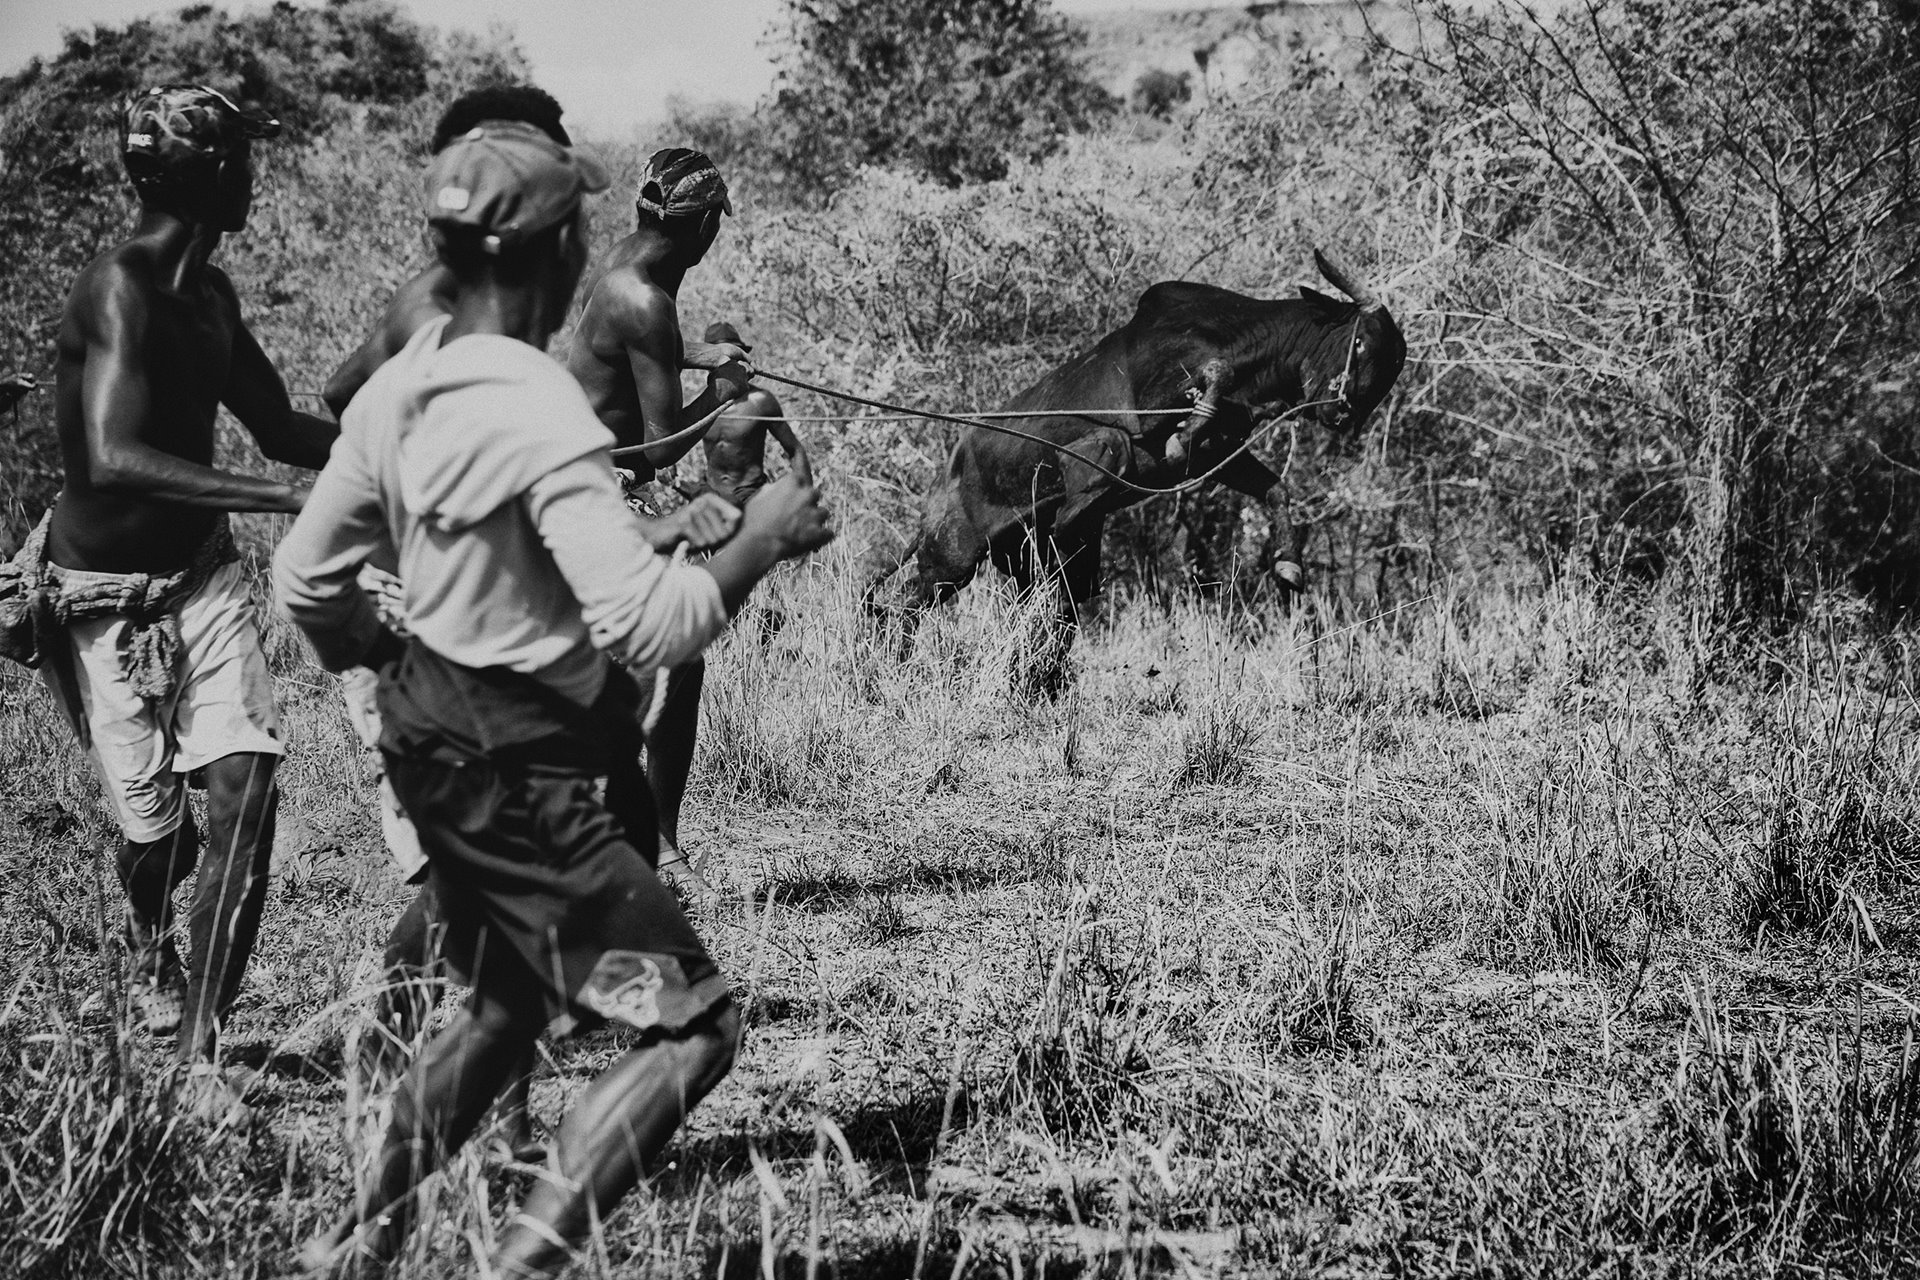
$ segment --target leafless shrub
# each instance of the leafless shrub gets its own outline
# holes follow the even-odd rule
[[[1549,9],[1422,5],[1419,33],[1396,50],[1411,109],[1399,122],[1416,166],[1436,188],[1435,234],[1458,249],[1445,290],[1449,313],[1432,380],[1414,389],[1406,409],[1509,432],[1508,440],[1474,447],[1510,495],[1516,528],[1612,572],[1686,571],[1676,582],[1707,646],[1751,620],[1778,617],[1819,566],[1848,572],[1875,503],[1910,501],[1884,492],[1898,468],[1859,449],[1855,423],[1878,418],[1865,391],[1901,363],[1879,339],[1912,313],[1916,295],[1909,221],[1920,175],[1907,160],[1920,136],[1911,18],[1869,0],[1678,4],[1586,0]]]

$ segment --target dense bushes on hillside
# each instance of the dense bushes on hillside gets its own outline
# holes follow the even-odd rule
[[[1113,108],[1108,94],[1089,79],[1077,59],[1080,36],[1042,0],[789,0],[778,83],[760,114],[768,155],[789,187],[804,193],[835,190],[861,165],[899,168],[950,186],[1003,177],[1011,159],[1040,159],[1056,150],[1063,135],[1085,127]]]
[[[194,5],[166,17],[70,32],[61,52],[0,81],[0,371],[19,369],[50,379],[56,323],[67,288],[81,267],[129,226],[133,205],[121,171],[115,126],[126,97],[151,84],[197,80],[276,113],[288,133],[258,153],[262,192],[251,240],[269,256],[271,277],[241,281],[248,305],[290,303],[289,287],[340,276],[342,262],[370,265],[342,246],[371,251],[418,243],[407,214],[376,201],[338,199],[337,188],[358,176],[378,186],[404,174],[423,145],[429,124],[450,96],[474,84],[525,77],[525,62],[512,46],[434,32],[413,22],[390,0],[333,0],[319,8],[280,3],[234,15],[208,5]],[[15,536],[58,486],[58,468],[51,438],[49,395],[27,398],[13,429],[0,433],[0,545]],[[270,246],[264,235],[292,204],[322,235]],[[325,311],[352,308],[352,325],[364,324],[366,301],[305,288],[300,303]],[[305,347],[320,316],[308,314]],[[309,166],[318,148],[327,161]]]

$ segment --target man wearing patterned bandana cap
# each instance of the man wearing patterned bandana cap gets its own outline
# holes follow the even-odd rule
[[[737,344],[688,342],[681,333],[677,295],[687,272],[700,263],[718,237],[721,217],[733,211],[726,184],[714,163],[700,151],[677,146],[654,152],[644,166],[635,191],[636,230],[610,249],[608,265],[594,285],[573,339],[568,363],[601,420],[621,445],[651,444],[649,456],[633,463],[636,481],[644,482],[693,448],[702,438],[697,425],[752,389],[745,348]],[[646,737],[647,772],[658,812],[660,868],[669,878],[698,890],[707,888],[680,849],[678,821],[692,757],[704,666],[698,657],[670,672],[663,704],[655,707],[655,728]],[[690,403],[682,403],[681,370],[706,370],[708,387]]]
[[[232,282],[209,261],[223,235],[244,228],[252,198],[251,143],[278,135],[279,123],[201,85],[166,85],[139,95],[125,111],[119,143],[141,207],[132,237],[99,256],[81,272],[68,299],[57,339],[56,423],[65,463],[64,490],[14,562],[0,571],[0,613],[24,607],[34,625],[4,628],[13,656],[37,661],[100,779],[125,835],[118,859],[134,966],[131,994],[150,1031],[173,1031],[196,1111],[227,1115],[239,1100],[215,1066],[217,1028],[237,993],[259,926],[274,828],[274,772],[283,745],[257,624],[227,523],[230,511],[298,513],[308,487],[238,474],[213,466],[216,410],[224,404],[273,460],[309,468],[323,466],[338,429],[293,409],[277,371],[247,329]],[[199,870],[188,921],[192,950],[184,973],[172,939],[171,894],[195,868]],[[190,774],[206,781],[210,840],[204,858],[185,795]]]

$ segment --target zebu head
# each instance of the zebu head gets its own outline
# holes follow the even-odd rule
[[[1319,273],[1352,301],[1343,301],[1302,285],[1300,295],[1316,307],[1316,319],[1326,329],[1326,338],[1301,368],[1307,402],[1323,401],[1310,412],[1320,424],[1334,431],[1358,429],[1388,394],[1406,362],[1405,338],[1382,302],[1361,279],[1332,254],[1316,249],[1313,256]]]

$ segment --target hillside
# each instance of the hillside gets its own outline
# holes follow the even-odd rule
[[[1087,36],[1087,58],[1093,78],[1123,98],[1142,73],[1152,70],[1189,74],[1198,97],[1272,82],[1300,54],[1314,55],[1343,76],[1359,68],[1372,29],[1398,39],[1414,25],[1407,6],[1373,0],[1333,0],[1325,3],[1265,3],[1190,10],[1144,8],[1077,17]]]

